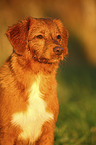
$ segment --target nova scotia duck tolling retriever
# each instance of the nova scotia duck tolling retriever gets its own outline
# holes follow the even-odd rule
[[[62,61],[64,57],[66,57],[68,53],[67,45],[68,41],[68,32],[59,19],[43,18],[33,18],[29,17],[16,24],[9,28],[6,34],[10,42],[13,47],[13,52],[2,66],[0,69],[0,145],[54,145],[54,133],[55,125],[57,120],[59,108],[57,96],[57,91],[56,72],[60,61]]]

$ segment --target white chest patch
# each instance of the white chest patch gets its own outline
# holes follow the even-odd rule
[[[28,99],[29,103],[28,107],[26,111],[27,112],[18,112],[12,115],[12,124],[16,126],[19,125],[21,127],[22,131],[18,138],[21,139],[25,139],[23,140],[29,139],[30,142],[33,142],[37,140],[41,133],[41,129],[43,124],[45,123],[43,122],[49,121],[49,120],[54,118],[53,114],[49,112],[46,111],[46,102],[42,99],[42,95],[44,95],[40,93],[40,88],[39,90],[40,82],[40,76],[38,76],[36,81],[32,84],[32,86],[30,90],[29,101]]]

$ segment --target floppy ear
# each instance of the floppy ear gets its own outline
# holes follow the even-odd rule
[[[30,18],[27,18],[27,19],[20,22],[16,24],[9,28],[9,29],[6,33],[6,34],[8,37],[16,53],[22,55],[26,49],[27,48],[28,38],[28,34],[32,18],[28,17]]]
[[[67,47],[69,34],[67,30],[63,25],[61,21],[58,19],[54,19],[53,21],[55,22],[62,36],[62,44],[61,45],[63,46],[64,50],[64,55],[68,55],[68,48]]]

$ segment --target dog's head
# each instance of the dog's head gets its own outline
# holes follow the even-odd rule
[[[8,37],[17,55],[23,55],[28,51],[34,60],[39,62],[42,63],[56,63],[63,59],[63,56],[66,56],[68,53],[67,45],[68,41],[68,33],[66,29],[63,25],[60,20],[56,19],[52,20],[53,19],[42,19],[44,18],[38,19],[34,19],[30,17],[11,27],[9,29],[6,34],[7,34]]]

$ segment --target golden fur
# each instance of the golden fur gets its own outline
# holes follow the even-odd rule
[[[67,44],[68,40],[68,32],[62,24],[60,20],[56,19],[52,20],[53,19],[34,19],[30,17],[22,21],[9,28],[9,29],[6,33],[14,49],[14,51],[5,63],[0,69],[0,145],[54,145],[54,130],[58,115],[59,108],[56,89],[57,85],[56,78],[55,80],[56,75],[56,71],[60,60],[64,60],[62,58],[68,54]]]

